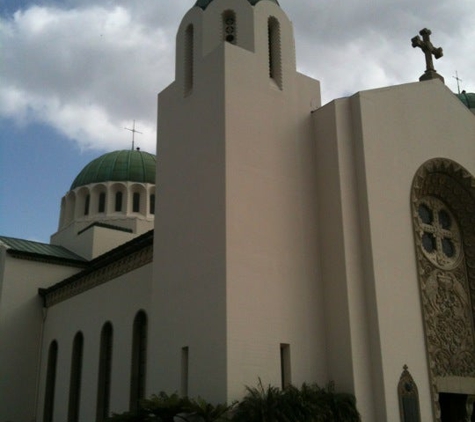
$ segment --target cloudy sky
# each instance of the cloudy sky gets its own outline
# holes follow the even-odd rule
[[[48,242],[50,233],[56,232],[60,200],[77,174],[88,162],[102,153],[131,146],[131,133],[123,128],[131,126],[134,119],[141,134],[136,136],[136,143],[144,150],[155,153],[156,94],[173,81],[174,72],[174,43],[176,30],[183,15],[194,4],[194,0],[0,0],[0,235],[4,235]],[[416,81],[426,68],[421,50],[411,48],[410,39],[425,27],[431,28],[433,44],[444,48],[444,57],[435,62],[435,67],[445,78],[449,88],[457,92],[456,71],[462,80],[460,88],[475,92],[475,0],[331,0],[279,0],[294,24],[298,70],[321,81],[324,102],[365,89]]]

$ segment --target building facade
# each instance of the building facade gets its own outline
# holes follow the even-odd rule
[[[35,245],[1,237],[0,331],[12,341],[1,343],[1,396],[10,398],[0,405],[0,421],[102,421],[108,415],[136,408],[139,399],[161,391],[175,392],[222,403],[239,399],[260,378],[266,386],[336,381],[337,389],[355,394],[363,422],[450,421],[472,417],[475,386],[475,121],[472,94],[454,95],[439,79],[365,91],[321,105],[319,82],[297,72],[292,24],[276,0],[199,0],[183,18],[176,37],[176,80],[159,94],[156,181],[148,169],[155,166],[155,158],[139,151],[109,153],[94,161],[79,174],[62,202],[59,228],[50,245]],[[19,321],[32,333],[17,344]],[[23,376],[15,377],[20,365]]]

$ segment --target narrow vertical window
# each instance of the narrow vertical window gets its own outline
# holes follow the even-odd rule
[[[86,216],[89,215],[90,198],[90,195],[88,194],[85,199],[84,215]]]
[[[103,422],[109,415],[111,383],[112,355],[113,329],[111,323],[106,323],[103,328],[101,333],[100,352],[99,365],[98,388],[97,403],[96,422]]]
[[[69,396],[68,422],[78,422],[79,418],[80,402],[81,380],[83,353],[83,336],[79,331],[74,338],[71,365],[70,385]]]
[[[185,73],[184,76],[184,81],[185,95],[189,95],[193,89],[194,65],[194,30],[193,25],[190,24],[187,28],[185,32],[185,41],[184,46],[185,52],[184,69]]]
[[[134,193],[133,194],[133,212],[139,212],[140,210],[140,193],[136,192]]]
[[[147,333],[147,317],[144,311],[140,311],[136,316],[134,320],[133,331],[132,358],[131,373],[130,405],[130,409],[133,413],[138,410],[139,401],[145,397],[146,365]]]
[[[268,43],[269,65],[269,75],[271,79],[275,82],[280,89],[282,89],[282,76],[281,53],[281,42],[280,25],[277,19],[271,16],[268,21]]]
[[[150,197],[150,206],[149,213],[153,215],[154,213],[155,215],[155,194],[151,194]]]
[[[280,351],[281,373],[281,385],[283,389],[291,385],[291,371],[290,348],[290,344],[280,344]]]
[[[236,44],[236,16],[234,12],[230,10],[223,13],[223,32],[224,40],[232,44]]]
[[[121,212],[122,210],[123,193],[120,191],[115,193],[115,212]]]
[[[56,341],[53,341],[49,347],[46,380],[45,397],[43,419],[44,422],[53,422],[54,404],[55,395],[56,375],[57,362],[58,350],[58,346]]]
[[[189,372],[189,347],[183,347],[181,351],[181,395],[185,397],[186,396],[188,396]]]
[[[106,198],[106,194],[103,192],[101,193],[100,193],[99,197],[98,212],[100,213],[104,213],[105,211]]]

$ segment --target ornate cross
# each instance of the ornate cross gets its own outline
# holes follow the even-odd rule
[[[431,31],[425,27],[418,33],[422,36],[422,40],[419,35],[411,39],[413,48],[417,47],[421,48],[425,55],[426,61],[426,70],[424,74],[420,77],[420,81],[432,79],[440,79],[444,82],[444,78],[436,72],[435,68],[434,68],[432,56],[438,59],[443,56],[443,50],[441,47],[437,48],[434,47],[430,40]]]

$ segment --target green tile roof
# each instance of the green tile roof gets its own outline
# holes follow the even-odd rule
[[[197,0],[195,7],[199,7],[204,10],[208,7],[207,6],[214,0]],[[256,4],[262,0],[248,0],[250,4],[254,6]],[[279,5],[278,1],[276,0],[268,0],[278,5]]]
[[[8,252],[13,254],[39,258],[84,262],[86,262],[86,260],[78,255],[61,246],[53,245],[27,240],[0,236],[0,244],[4,244],[8,248]]]
[[[155,183],[156,156],[147,152],[135,150],[124,150],[112,152],[102,155],[85,166],[72,183],[70,190],[92,183],[96,183],[112,181],[126,181],[144,183]]]

